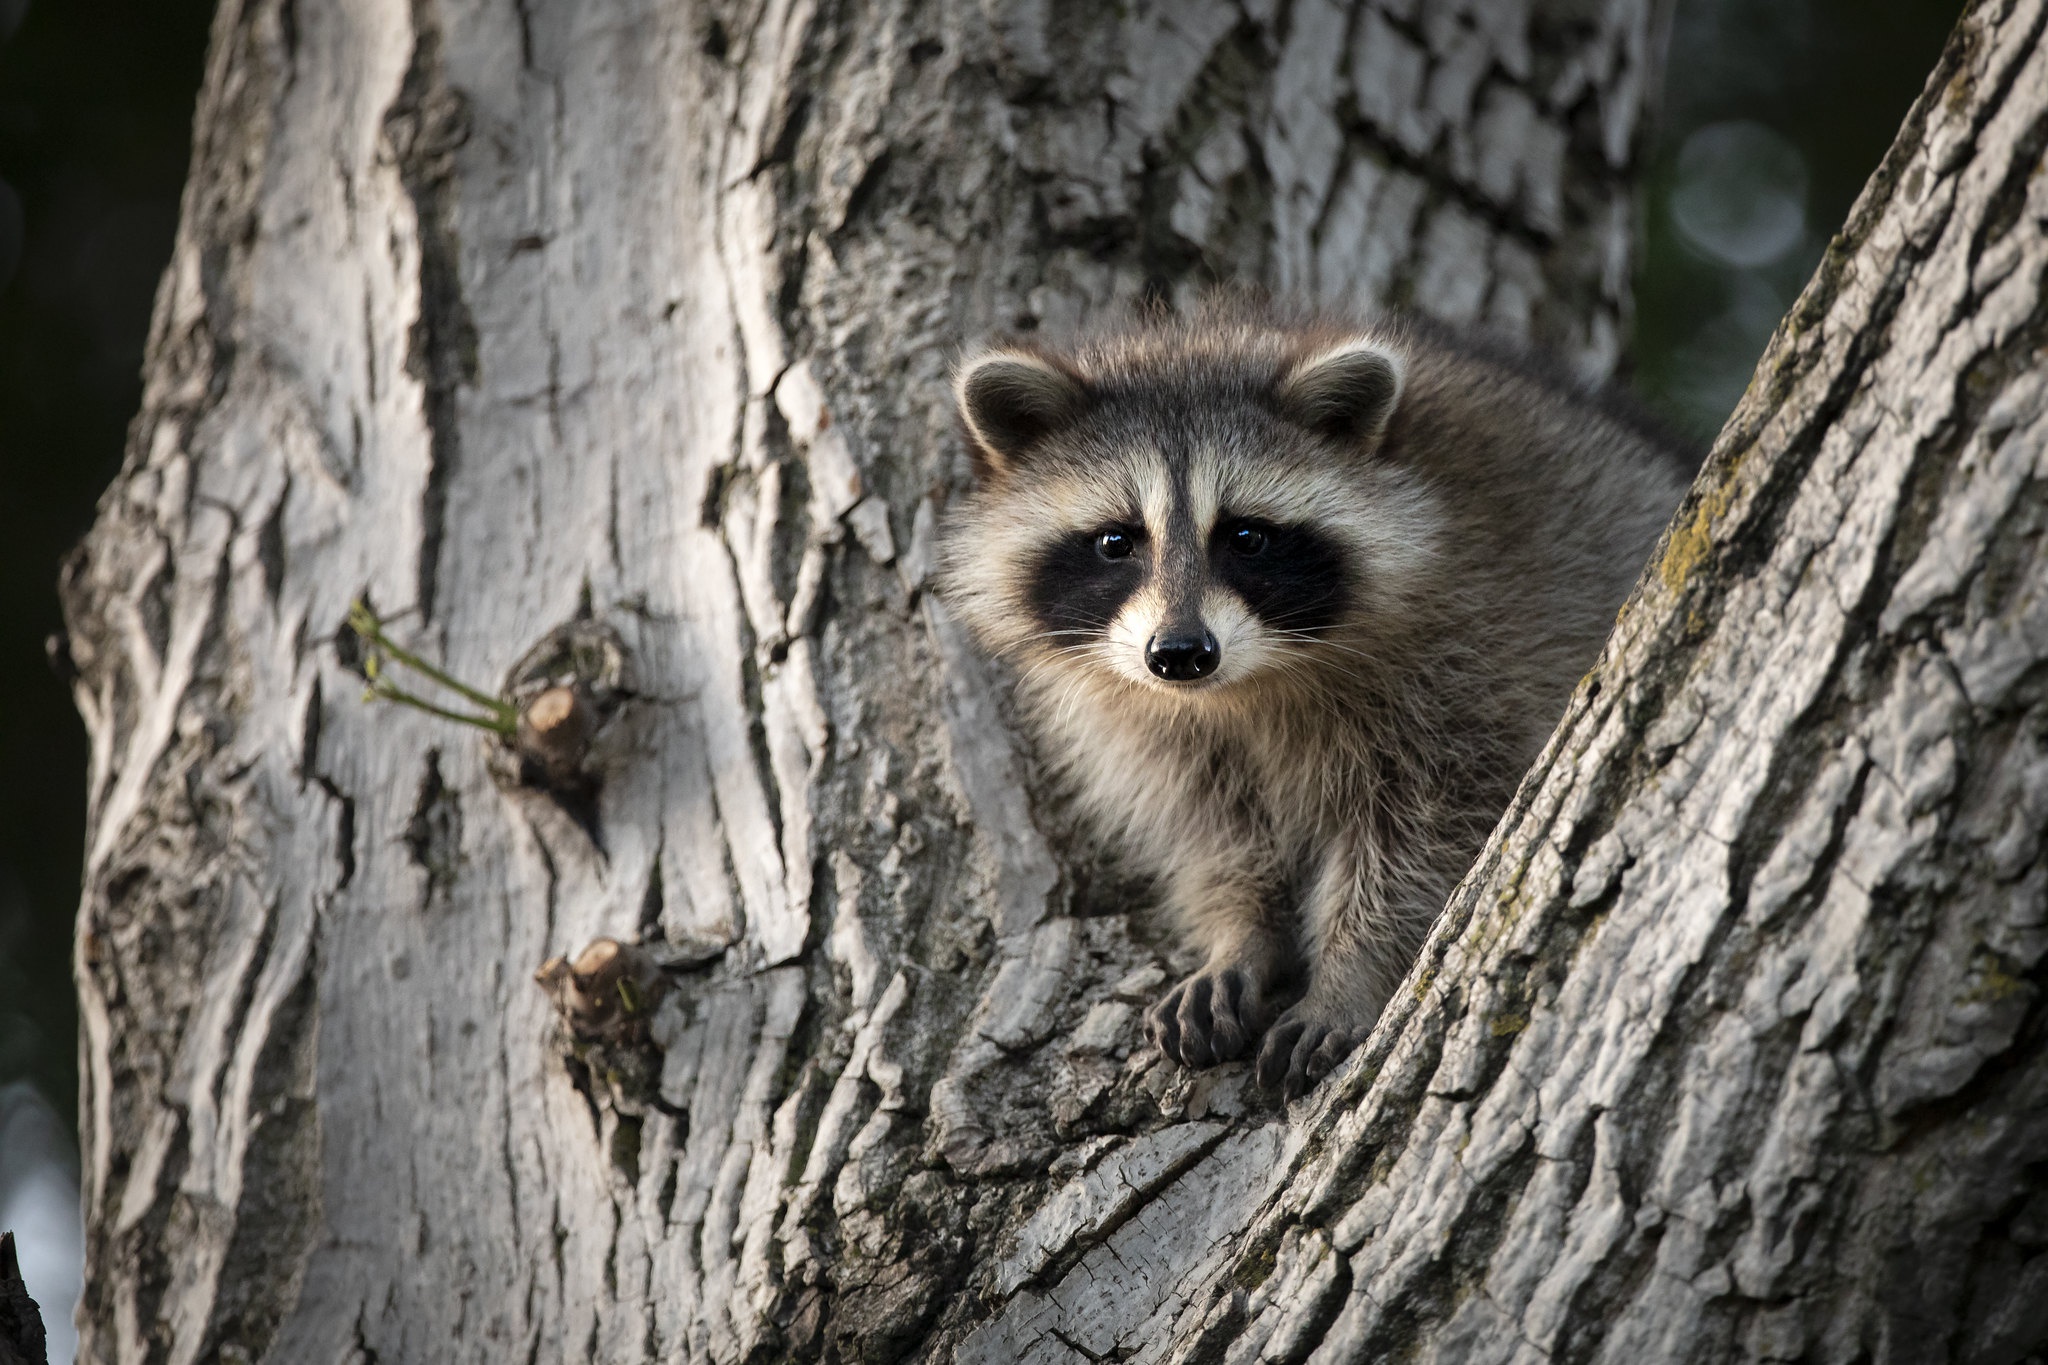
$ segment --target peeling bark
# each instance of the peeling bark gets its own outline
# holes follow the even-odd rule
[[[90,1274],[82,1321],[86,1360],[2021,1360],[2048,1335],[2042,829],[2048,824],[2041,157],[2048,134],[2041,0],[1977,4],[1843,238],[1788,323],[1616,635],[1371,1045],[1309,1100],[1277,1113],[1231,1067],[1188,1077],[1139,1046],[1138,1012],[1178,966],[1138,887],[1095,858],[1008,728],[1002,684],[924,593],[935,519],[967,472],[942,395],[959,346],[1229,279],[1489,324],[1603,375],[1626,328],[1630,185],[1658,23],[1644,0],[1208,0],[1118,7],[1021,0],[756,4],[227,0],[217,22],[184,216],[127,463],[64,582],[94,767],[80,953]],[[526,703],[558,685],[549,651],[590,631],[618,645],[602,724],[538,772],[495,740],[359,696],[341,623],[360,594],[419,652]]]

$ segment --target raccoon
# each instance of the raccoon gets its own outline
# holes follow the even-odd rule
[[[1557,719],[1685,488],[1696,460],[1611,401],[1548,379],[1528,363],[1411,320],[1296,319],[1238,308],[1138,321],[1063,349],[1028,342],[985,349],[958,367],[955,394],[977,486],[948,516],[941,542],[941,596],[984,648],[1015,665],[1020,708],[1089,817],[1133,863],[1157,878],[1171,912],[1206,962],[1147,1012],[1148,1033],[1166,1055],[1191,1068],[1254,1054],[1259,1084],[1294,1097],[1320,1079],[1366,1035]]]

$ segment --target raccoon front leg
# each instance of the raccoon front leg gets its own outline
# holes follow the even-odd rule
[[[1211,855],[1186,862],[1169,877],[1170,899],[1188,937],[1208,955],[1204,966],[1173,989],[1147,1013],[1148,1031],[1164,1055],[1192,1069],[1249,1056],[1278,1009],[1278,998],[1296,975],[1296,938],[1277,913],[1278,891],[1272,859],[1262,850],[1243,849],[1235,857]]]
[[[1304,908],[1308,938],[1309,984],[1302,998],[1283,1012],[1266,1034],[1255,1069],[1259,1084],[1293,1099],[1314,1086],[1364,1040],[1413,961],[1450,887],[1433,867],[1421,860],[1407,861],[1363,835],[1330,848]]]

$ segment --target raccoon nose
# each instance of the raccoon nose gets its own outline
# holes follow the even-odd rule
[[[1199,680],[1214,672],[1220,661],[1220,649],[1214,635],[1204,628],[1199,636],[1179,634],[1153,637],[1148,643],[1145,653],[1148,668],[1157,676],[1167,681],[1184,682]]]

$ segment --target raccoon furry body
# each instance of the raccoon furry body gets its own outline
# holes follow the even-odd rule
[[[978,475],[976,490],[949,515],[942,551],[944,597],[986,648],[1016,665],[1021,706],[1090,817],[1135,864],[1158,878],[1171,912],[1207,962],[1148,1012],[1148,1030],[1166,1054],[1191,1067],[1258,1053],[1259,1083],[1297,1093],[1332,1068],[1369,1030],[1587,668],[1691,474],[1688,458],[1595,398],[1411,322],[1295,321],[1237,309],[1140,324],[1059,350],[1028,343],[983,351],[960,367],[955,391]]]

